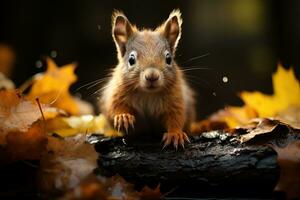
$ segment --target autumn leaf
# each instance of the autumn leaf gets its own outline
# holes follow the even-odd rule
[[[14,89],[15,87],[14,83],[9,79],[0,71],[0,89]]]
[[[272,75],[274,95],[269,95],[263,94],[260,92],[241,92],[240,96],[247,106],[251,107],[257,112],[259,117],[271,117],[287,109],[292,106],[300,107],[300,86],[299,82],[296,78],[294,72],[292,68],[286,69],[279,65],[276,73]]]
[[[93,171],[97,166],[97,161],[98,155],[93,146],[85,142],[86,135],[79,134],[73,137],[62,138],[49,136],[48,141],[47,148],[42,157],[40,162],[41,164],[39,171],[39,185],[41,190],[46,192],[57,191],[65,191],[73,188],[77,186],[83,180],[88,176],[93,173]]]
[[[281,123],[278,121],[276,121],[264,118],[265,119],[259,119],[255,120],[256,123],[255,128],[247,130],[249,131],[249,133],[242,135],[240,139],[241,142],[246,142],[256,137],[257,136],[273,132],[275,129]]]
[[[78,79],[74,73],[75,67],[76,67],[74,63],[63,66],[59,68],[51,58],[47,58],[47,71],[44,73],[36,77],[29,93],[27,97],[32,100],[38,98],[42,102],[40,103],[50,104],[55,107],[62,109],[71,114],[75,115],[79,114],[79,109],[78,105],[74,99],[69,92],[70,85]]]
[[[140,198],[143,200],[153,200],[157,199],[157,200],[161,199],[162,195],[163,196],[160,191],[160,185],[159,185],[154,189],[152,189],[147,186],[144,187],[139,193]]]
[[[42,154],[46,149],[47,141],[47,137],[45,132],[44,127],[40,122],[36,122],[25,132],[21,132],[16,130],[8,132],[6,136],[5,141],[6,145],[1,147],[0,156],[0,163],[7,163],[19,160],[37,160],[41,158]]]
[[[245,105],[240,107],[234,106],[229,106],[224,109],[217,112],[211,115],[206,122],[204,121],[197,123],[199,128],[205,122],[205,126],[214,128],[213,125],[216,124],[224,123],[230,128],[237,128],[245,125],[255,118],[267,118],[272,117],[278,120],[286,123],[290,125],[295,128],[300,128],[300,86],[299,82],[296,78],[294,72],[292,68],[286,69],[279,65],[276,73],[272,75],[274,94],[272,95],[268,95],[257,91],[253,92],[249,92],[245,91],[240,93],[240,98],[244,101]]]
[[[273,147],[276,151],[278,155],[278,158],[277,158],[280,169],[280,175],[279,180],[275,188],[275,191],[281,191],[286,192],[286,195],[287,199],[299,199],[300,197],[300,164],[300,141],[299,141],[292,143],[287,146],[283,148],[275,147]]]
[[[85,133],[87,134],[92,133],[99,134],[103,134],[108,137],[117,136],[121,136],[122,134],[111,127],[104,115],[100,114],[99,116],[87,115],[78,116],[64,117],[57,117],[49,120],[48,119],[46,125],[48,133],[49,132],[55,133],[63,137],[66,137],[75,135],[81,133]]]
[[[41,112],[39,109],[37,102],[31,101],[19,95],[16,90],[1,90],[0,93],[0,145],[4,145],[6,142],[6,135],[10,132],[14,131],[15,132],[26,132],[31,126],[34,122],[41,118]],[[42,104],[42,108],[46,108],[46,106]]]
[[[110,177],[106,177],[91,175],[84,180],[77,186],[73,189],[67,192],[62,198],[68,200],[79,199],[83,199],[90,200],[94,199],[109,200],[157,200],[162,199],[162,195],[160,191],[160,187],[159,185],[154,189],[149,188],[148,186],[144,186],[139,192],[134,189],[134,185],[125,181],[121,176],[117,175]]]
[[[293,106],[291,107],[290,107],[284,111],[279,113],[275,118],[276,119],[284,123],[289,125],[293,128],[296,129],[300,129],[300,107],[297,107]]]
[[[229,106],[224,109],[222,109],[215,113],[210,116],[209,118],[192,124],[192,133],[195,135],[199,134],[203,132],[214,130],[221,130],[231,128],[236,128],[242,125],[249,123],[249,120],[257,117],[257,113],[251,108],[247,106],[240,107],[234,106]]]

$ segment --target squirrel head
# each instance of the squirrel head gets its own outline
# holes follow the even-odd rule
[[[169,87],[167,86],[176,80],[177,66],[174,60],[176,48],[181,36],[181,26],[182,22],[180,10],[173,10],[168,19],[160,26],[154,30],[144,29],[140,30],[134,25],[132,25],[125,15],[119,11],[114,12],[112,19],[112,35],[117,48],[119,63],[124,79],[126,79],[137,88],[150,92],[157,91]]]

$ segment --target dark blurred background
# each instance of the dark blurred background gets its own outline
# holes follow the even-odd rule
[[[183,19],[183,34],[177,52],[177,62],[184,68],[208,67],[210,70],[192,70],[186,72],[191,85],[195,88],[198,95],[198,113],[201,118],[226,105],[240,105],[241,103],[236,94],[243,90],[258,90],[268,93],[272,93],[271,75],[276,69],[277,62],[281,62],[286,66],[293,65],[299,78],[300,57],[298,55],[300,44],[300,1],[242,0],[163,0],[140,1],[126,0],[101,1],[92,0],[62,1],[54,0],[50,1],[14,0],[0,2],[0,45],[12,48],[15,57],[14,68],[10,76],[18,86],[34,74],[45,70],[43,59],[47,56],[53,57],[59,66],[76,61],[78,65],[76,72],[79,78],[78,82],[72,86],[72,91],[89,82],[104,77],[108,69],[114,66],[117,62],[115,47],[111,35],[111,15],[114,9],[123,10],[131,22],[141,27],[149,27],[154,28],[167,18],[170,12],[175,8],[181,8]],[[85,100],[96,101],[96,96],[91,94],[97,89],[84,89],[79,90]],[[200,58],[196,57],[209,54]]]

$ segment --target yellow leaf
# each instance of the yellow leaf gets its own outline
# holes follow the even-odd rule
[[[118,132],[111,128],[104,115],[100,114],[99,116],[87,115],[78,116],[66,117],[57,117],[53,119],[47,121],[47,131],[49,132],[53,132],[63,137],[66,137],[75,135],[81,133],[93,133],[104,134],[109,137],[114,136],[121,136],[121,133]]]
[[[234,128],[248,123],[250,119],[255,118],[257,117],[257,113],[251,108],[247,106],[239,107],[234,106],[230,106],[226,108],[224,112],[227,113],[220,117],[220,119],[222,119],[225,121],[229,128]]]
[[[285,110],[292,106],[300,107],[300,86],[299,82],[296,78],[294,72],[292,68],[286,69],[279,65],[276,73],[272,75],[274,95],[269,95],[263,94],[259,92],[241,92],[240,96],[247,106],[251,107],[258,113],[259,117],[272,117]]]
[[[59,68],[52,59],[48,58],[47,61],[47,71],[41,75],[36,77],[29,93],[28,96],[29,99],[34,99],[39,98],[41,103],[50,104],[55,107],[62,109],[71,114],[75,115],[79,113],[79,109],[78,105],[69,92],[69,88],[71,84],[75,82],[78,79],[74,73],[75,68],[75,64],[70,64],[63,66]]]

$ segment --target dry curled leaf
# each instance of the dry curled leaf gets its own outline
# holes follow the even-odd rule
[[[1,90],[0,93],[0,128],[4,131],[17,130],[25,132],[29,129],[30,125],[41,117],[41,113],[39,109],[38,104],[34,101],[27,100],[19,95],[16,90]]]
[[[72,188],[76,187],[79,183],[93,172],[97,165],[97,161],[98,155],[94,149],[93,145],[91,145],[85,142],[86,135],[77,134],[77,136],[64,138],[48,137],[47,152],[42,156],[39,177],[39,182],[40,188],[44,191],[48,192],[59,191],[65,191]]]
[[[281,148],[273,146],[278,155],[277,161],[280,168],[280,175],[279,180],[275,188],[275,191],[282,191],[286,193],[287,200],[288,199],[300,199],[300,146],[300,142],[298,139],[298,141],[290,144],[283,148]]]
[[[0,93],[0,145],[6,145],[6,136],[11,132],[18,132],[22,133],[22,132],[26,133],[30,129],[32,124],[42,117],[41,112],[37,103],[38,102],[28,100],[25,98],[20,96],[16,90],[1,90]],[[46,110],[48,107],[45,105],[41,105],[41,108]]]
[[[249,130],[249,133],[246,134],[241,136],[240,141],[242,142],[246,142],[254,138],[254,137],[268,133],[270,133],[275,130],[275,129],[279,124],[280,122],[269,119],[263,118],[265,119],[256,119],[256,120],[252,122],[253,124],[253,122],[257,124],[255,127],[255,128]]]
[[[275,116],[275,120],[276,119],[282,122],[291,126],[292,128],[296,129],[300,129],[300,107],[296,107],[292,106]]]

